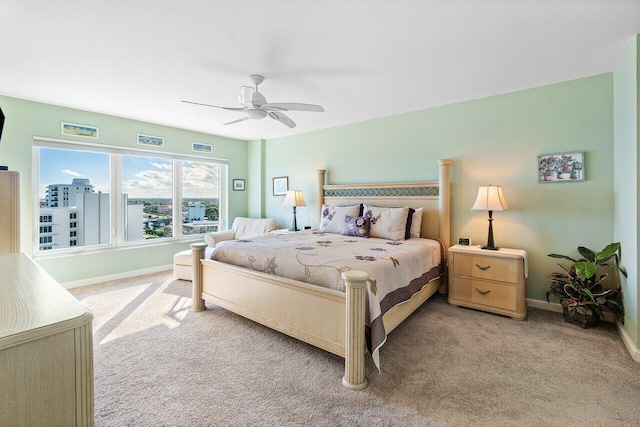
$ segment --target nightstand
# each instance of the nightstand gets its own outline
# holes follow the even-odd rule
[[[476,246],[468,246],[456,245],[449,249],[448,271],[449,275],[449,287],[448,302],[453,305],[462,306],[508,316],[520,320],[524,320],[526,316],[526,297],[527,255],[526,251],[515,249],[502,248],[498,250],[483,250]]]

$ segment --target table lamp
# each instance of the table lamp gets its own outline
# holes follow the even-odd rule
[[[288,190],[284,201],[283,206],[293,206],[293,221],[292,228],[288,231],[300,231],[297,229],[296,210],[296,206],[306,206],[301,190]]]
[[[492,222],[493,220],[492,215],[493,211],[504,211],[509,210],[503,195],[501,186],[480,186],[478,192],[476,200],[471,210],[484,210],[488,211],[489,228],[488,233],[487,245],[480,248],[490,250],[498,250],[499,248],[495,246],[493,234]]]

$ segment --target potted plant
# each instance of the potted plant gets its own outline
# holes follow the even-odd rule
[[[609,311],[615,315],[620,322],[624,324],[624,308],[621,299],[621,289],[605,289],[602,283],[608,275],[606,273],[597,275],[601,266],[606,266],[627,277],[627,273],[624,267],[619,267],[618,261],[619,259],[620,243],[611,243],[597,253],[585,247],[578,247],[578,252],[585,258],[575,259],[568,256],[556,254],[548,254],[549,257],[569,260],[574,263],[569,269],[558,263],[564,272],[555,272],[550,275],[551,284],[546,296],[548,303],[550,295],[554,295],[559,301],[563,308],[563,314],[566,321],[577,324],[584,328],[597,325],[605,310]]]

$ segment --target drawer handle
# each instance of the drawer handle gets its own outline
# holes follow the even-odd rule
[[[477,267],[483,271],[485,271],[489,269],[490,267],[491,269],[491,265],[489,265],[485,267],[479,266],[481,265],[476,264],[476,268]]]
[[[490,293],[492,291],[488,290],[486,291],[482,291],[477,288],[475,288],[476,291],[482,295],[486,295]]]

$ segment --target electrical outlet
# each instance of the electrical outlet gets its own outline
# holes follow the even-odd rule
[[[145,252],[144,255],[145,260],[150,260],[151,258],[151,253],[149,252]]]

